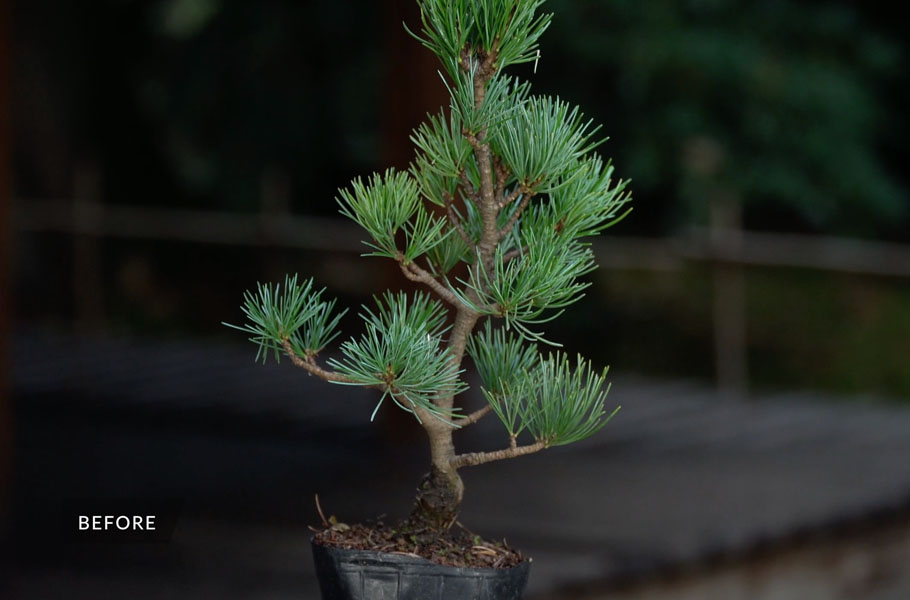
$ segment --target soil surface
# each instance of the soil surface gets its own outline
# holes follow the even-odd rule
[[[498,542],[485,540],[456,524],[442,534],[429,534],[425,531],[416,530],[406,522],[391,526],[381,523],[347,525],[337,522],[325,522],[323,529],[313,528],[316,543],[348,549],[358,549],[418,556],[438,564],[456,567],[479,568],[510,568],[524,561],[522,554],[508,546],[505,540]]]

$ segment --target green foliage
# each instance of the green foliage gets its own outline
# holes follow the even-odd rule
[[[618,412],[619,406],[608,415],[603,406],[610,386],[606,383],[607,368],[599,373],[595,372],[590,363],[578,356],[574,369],[569,358],[560,352],[546,358],[540,357],[534,366],[508,381],[501,382],[501,391],[484,387],[482,391],[506,427],[510,435],[514,437],[526,429],[535,440],[550,446],[559,446],[582,440],[599,431]]]
[[[543,232],[529,229],[521,239],[527,246],[517,258],[508,259],[501,245],[493,261],[493,272],[489,275],[475,266],[468,281],[459,281],[475,292],[480,301],[476,302],[463,293],[457,292],[461,301],[479,312],[504,318],[507,327],[515,327],[523,337],[546,342],[540,333],[529,330],[527,325],[544,323],[558,317],[560,313],[544,316],[546,310],[564,308],[583,297],[582,291],[591,284],[578,279],[596,268],[591,250],[575,241],[560,238],[554,231]]]
[[[857,10],[842,3],[810,3],[787,0],[748,3],[725,0],[701,2],[618,0],[551,0],[560,18],[554,22],[556,53],[564,52],[576,59],[568,77],[549,82],[598,107],[597,115],[622,115],[610,134],[620,141],[622,163],[639,191],[669,205],[677,214],[665,214],[685,224],[707,220],[709,196],[716,193],[737,195],[747,205],[747,220],[752,213],[764,220],[776,215],[779,227],[870,235],[910,216],[910,199],[881,160],[881,140],[902,115],[888,112],[883,93],[902,69],[899,48],[868,25]],[[617,90],[604,99],[604,89]],[[592,88],[589,81],[604,82]]]
[[[476,69],[457,73],[453,87],[443,80],[450,94],[450,107],[449,114],[428,115],[428,120],[414,131],[410,139],[420,151],[417,155],[411,172],[420,184],[420,190],[426,199],[440,206],[445,203],[444,196],[454,197],[461,172],[465,170],[475,185],[479,185],[479,175],[471,147],[464,134],[476,135],[486,127],[494,127],[508,120],[526,101],[530,85],[506,76],[494,77],[488,84],[484,103],[476,107],[474,100],[474,81]]]
[[[517,435],[521,430],[521,415],[517,410],[521,407],[518,403],[503,402],[502,397],[507,388],[514,388],[517,382],[528,375],[539,359],[538,353],[535,347],[523,343],[522,339],[507,334],[503,328],[493,329],[488,319],[483,330],[474,334],[467,345],[467,351],[474,363],[483,384],[482,391],[488,399],[493,397],[489,404],[506,426],[511,435]]]
[[[482,331],[476,332],[468,341],[467,350],[477,369],[485,389],[495,394],[502,394],[506,385],[510,385],[533,366],[538,357],[537,349],[532,345],[525,344],[521,338],[509,335],[503,328],[493,328],[491,322],[487,320]]]
[[[593,137],[599,129],[576,108],[556,98],[529,95],[530,85],[501,73],[505,66],[535,59],[538,37],[549,24],[551,15],[534,15],[544,0],[418,0],[423,12],[423,43],[438,54],[449,76],[442,79],[450,94],[449,110],[431,116],[410,136],[418,152],[408,172],[390,169],[339,191],[340,212],[363,227],[370,235],[371,254],[399,261],[410,279],[424,283],[462,311],[504,319],[504,326],[496,328],[487,320],[483,330],[472,335],[465,326],[449,331],[444,305],[423,294],[386,293],[361,313],[365,331],[341,344],[342,357],[327,361],[335,372],[324,376],[334,382],[377,388],[383,391],[373,416],[387,399],[419,418],[425,413],[453,425],[459,411],[448,400],[467,388],[461,377],[461,357],[448,350],[463,341],[483,380],[483,393],[512,436],[526,430],[545,446],[569,443],[590,436],[608,421],[604,408],[606,370],[598,375],[580,357],[574,367],[562,353],[542,358],[533,342],[546,340],[530,327],[551,320],[580,298],[589,284],[582,278],[596,267],[587,239],[620,220],[629,198],[624,181],[614,179],[613,165],[590,153],[599,144]],[[314,345],[321,347],[336,322],[329,319],[330,307],[310,306],[307,294],[295,290],[286,298],[267,286],[248,313],[261,325],[252,330],[263,347],[278,350],[285,336],[295,352],[309,359]],[[460,288],[449,284],[451,271]]]
[[[429,116],[428,121],[419,126],[411,137],[412,142],[424,153],[417,158],[418,172],[423,173],[428,172],[444,178],[457,178],[471,152],[471,148],[468,142],[461,133],[461,122],[453,112],[447,120],[444,113],[436,116]],[[440,205],[444,203],[437,195],[427,195],[429,199]]]
[[[527,100],[530,89],[530,82],[520,82],[516,79],[503,74],[496,75],[487,83],[484,102],[478,106],[475,102],[475,81],[478,76],[476,64],[471,69],[459,72],[455,77],[454,88],[443,78],[451,98],[450,107],[452,114],[457,116],[463,129],[473,135],[478,135],[484,128],[497,126],[506,120]]]
[[[600,143],[590,140],[600,127],[591,127],[592,121],[584,121],[578,107],[571,107],[565,102],[547,97],[532,97],[526,102],[518,106],[510,118],[491,130],[491,147],[496,154],[502,157],[520,182],[535,188],[539,192],[550,192],[565,184],[570,179],[565,176],[570,173],[582,157]]]
[[[449,74],[454,77],[458,74],[464,57],[463,52],[466,48],[474,52],[496,53],[496,66],[501,69],[509,65],[535,60],[539,37],[549,25],[552,14],[534,15],[545,0],[418,0],[421,10],[423,25],[423,36],[411,34],[437,55]]]
[[[394,169],[388,169],[382,177],[376,172],[365,185],[360,177],[352,181],[352,191],[340,190],[341,213],[355,221],[370,233],[376,243],[365,243],[375,250],[369,256],[382,256],[397,259],[401,252],[409,263],[424,254],[444,238],[444,221],[433,217],[421,204],[416,181],[406,172],[397,173]],[[396,236],[400,230],[405,231],[405,251],[399,251],[396,241]]]
[[[513,244],[520,247],[527,244],[520,232],[536,231],[538,236],[548,232],[555,232],[558,238],[579,239],[596,235],[625,217],[631,209],[626,207],[631,198],[626,189],[628,181],[613,181],[614,170],[611,163],[604,164],[600,157],[595,156],[581,162],[577,168],[566,176],[566,183],[550,194],[548,199],[531,208],[522,220]]]
[[[550,194],[550,201],[546,205],[546,210],[555,230],[561,235],[574,239],[593,236],[612,226],[630,211],[626,206],[632,198],[626,189],[628,180],[613,182],[614,167],[609,162],[605,165],[600,157],[594,156],[580,163],[579,169],[580,173],[568,175],[566,184]]]
[[[475,257],[473,249],[463,240],[461,236],[453,233],[449,235],[443,241],[427,253],[434,273],[444,275],[459,263],[473,264]],[[469,239],[475,243],[481,238],[482,220],[478,208],[470,198],[463,198],[464,214],[456,207],[452,207],[456,220],[460,223]]]
[[[434,397],[441,394],[458,394],[467,387],[460,379],[461,370],[453,364],[448,350],[441,345],[442,336],[449,329],[445,325],[445,311],[440,303],[419,292],[410,300],[405,293],[393,294],[388,292],[377,299],[375,311],[365,307],[361,317],[364,321],[365,331],[358,340],[354,338],[342,343],[341,348],[344,358],[339,360],[329,359],[329,364],[339,372],[350,378],[355,385],[374,386],[383,388],[383,394],[374,411],[373,416],[387,397],[404,410],[413,413],[415,408],[421,408],[441,419],[452,419],[454,412],[441,410],[433,402]]]
[[[256,293],[245,291],[242,309],[248,320],[247,324],[240,326],[224,323],[224,325],[251,334],[250,340],[258,345],[256,359],[265,361],[270,350],[274,352],[276,362],[284,351],[283,343],[286,339],[298,356],[311,356],[317,354],[339,334],[335,330],[344,311],[332,316],[335,300],[323,301],[321,297],[324,290],[314,291],[312,278],[298,284],[298,275],[285,277],[283,289],[280,284],[258,284]]]
[[[427,253],[427,257],[433,274],[437,276],[443,276],[461,262],[472,262],[472,254],[470,249],[463,239],[459,235],[449,234],[440,243],[433,246]]]
[[[434,204],[440,206],[444,205],[446,197],[453,197],[456,193],[458,180],[451,176],[442,174],[432,161],[426,154],[419,154],[410,170],[413,177],[423,198]],[[435,143],[439,140],[431,140],[427,137],[427,143]],[[446,148],[437,148],[438,151],[444,151]],[[419,135],[415,131],[414,136]]]

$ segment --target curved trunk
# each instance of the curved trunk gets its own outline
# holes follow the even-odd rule
[[[464,486],[460,476],[451,462],[455,455],[452,439],[453,430],[450,426],[440,423],[426,427],[430,440],[432,462],[431,471],[423,477],[418,486],[415,504],[409,519],[413,525],[421,529],[436,532],[447,529],[456,521],[464,491]]]
[[[464,485],[454,464],[455,450],[453,443],[453,433],[457,427],[440,420],[426,412],[417,410],[417,414],[429,438],[431,455],[431,471],[423,477],[418,487],[414,506],[409,521],[420,529],[438,531],[448,529],[456,521],[464,491]],[[460,369],[464,355],[467,338],[479,318],[479,313],[462,306],[457,312],[450,340],[451,361],[455,369]],[[443,409],[451,409],[455,403],[452,395],[438,399],[438,406]]]

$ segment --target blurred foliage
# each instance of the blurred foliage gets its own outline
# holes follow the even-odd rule
[[[841,0],[547,0],[556,18],[544,39],[533,91],[556,92],[584,109],[612,138],[602,149],[632,181],[637,205],[622,230],[662,235],[704,218],[703,192],[718,185],[745,200],[749,228],[856,234],[910,240],[907,200],[910,72],[906,67],[908,39],[900,5],[856,4]],[[263,171],[275,167],[291,174],[296,211],[336,213],[335,189],[355,174],[378,168],[385,57],[379,11],[388,4],[363,0],[335,2],[192,0],[13,0],[17,110],[17,194],[38,195],[51,175],[63,173],[59,194],[69,193],[69,171],[62,157],[42,170],[31,164],[57,154],[53,144],[69,145],[72,155],[100,159],[104,172],[105,201],[257,209]],[[758,385],[810,387],[910,396],[910,371],[905,367],[910,329],[910,291],[905,283],[799,271],[748,270],[750,366]],[[221,334],[218,321],[236,319],[236,292],[266,270],[281,273],[307,263],[332,290],[344,289],[353,304],[360,289],[385,283],[381,270],[356,270],[359,260],[297,252],[108,240],[104,243],[105,279],[116,326],[149,333]],[[561,320],[560,338],[577,337],[588,355],[623,356],[616,370],[712,379],[711,283],[709,270],[695,267],[677,272],[604,272],[582,304]],[[22,294],[18,312],[33,319],[71,312],[66,277],[47,276],[70,252],[69,241],[44,239],[30,254],[37,284]],[[279,255],[283,263],[264,268]]]
[[[746,226],[776,229],[798,229],[868,235],[893,230],[895,222],[906,221],[910,207],[906,192],[881,163],[882,132],[904,116],[901,107],[890,107],[884,97],[888,83],[902,72],[902,47],[874,31],[856,10],[840,5],[787,0],[748,2],[733,0],[593,0],[585,2],[554,0],[548,5],[556,14],[550,39],[558,40],[559,47],[545,46],[540,68],[544,77],[576,80],[572,97],[599,119],[603,115],[618,165],[631,176],[636,194],[657,201],[663,226],[706,220],[706,196],[718,193],[740,197],[746,204]]]
[[[748,286],[751,354],[757,380],[783,385],[829,389],[844,393],[910,398],[910,372],[906,360],[910,335],[910,284],[838,274],[799,271],[782,273],[777,271],[757,270],[749,274]]]
[[[547,9],[556,13],[538,63],[520,66],[527,72],[536,67],[535,92],[559,93],[583,108],[612,138],[604,150],[631,179],[639,204],[625,228],[657,235],[705,220],[707,196],[726,196],[745,200],[747,228],[855,234],[900,239],[910,234],[910,201],[907,194],[905,105],[910,99],[910,78],[903,67],[908,42],[882,10],[838,1],[758,0],[548,0]],[[263,172],[274,168],[291,174],[297,206],[309,212],[335,212],[327,198],[353,174],[379,168],[387,36],[406,36],[405,30],[389,31],[380,10],[398,10],[403,2],[301,2],[282,0],[242,3],[219,0],[96,0],[72,7],[54,0],[18,0],[21,23],[32,21],[31,38],[57,52],[51,79],[70,82],[50,94],[82,94],[57,110],[82,112],[87,126],[74,130],[73,137],[94,139],[88,147],[106,163],[113,200],[253,208],[258,203]],[[46,35],[44,13],[55,16]],[[148,181],[142,190],[135,189],[138,178]],[[413,40],[413,53],[427,51]]]
[[[280,169],[293,174],[295,188],[321,191],[322,205],[333,209],[333,188],[352,171],[377,160],[381,56],[376,50],[383,37],[375,31],[377,5],[362,3],[273,1],[249,3],[229,3],[218,0],[159,0],[145,4],[151,51],[136,67],[136,89],[140,110],[156,125],[163,149],[183,189],[190,195],[216,198],[219,206],[250,206],[258,202],[260,179],[265,170]]]
[[[754,390],[813,389],[835,393],[905,401],[910,399],[910,374],[906,360],[910,335],[910,283],[886,279],[804,270],[749,268],[746,279],[750,385]],[[682,268],[662,271],[598,271],[591,294],[561,320],[560,334],[578,340],[579,350],[597,360],[611,356],[615,372],[712,381],[714,356],[712,329],[712,273],[709,265],[689,264]]]

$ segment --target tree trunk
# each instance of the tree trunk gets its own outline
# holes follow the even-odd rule
[[[431,471],[425,475],[418,486],[414,507],[409,520],[414,528],[433,533],[448,529],[456,521],[464,491],[464,486],[460,476],[451,462],[455,455],[452,437],[453,427],[439,421],[424,422],[430,441],[432,461]]]

